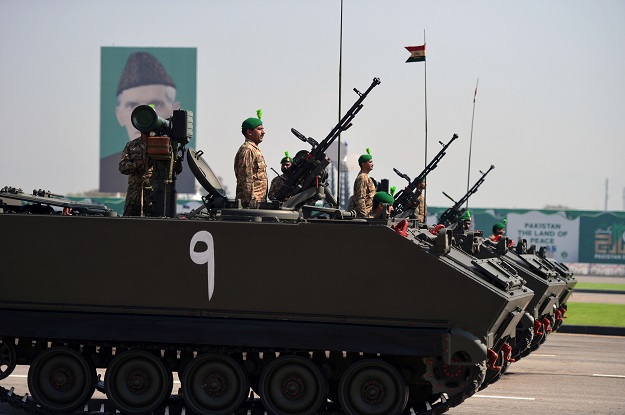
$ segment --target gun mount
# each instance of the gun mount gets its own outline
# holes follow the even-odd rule
[[[395,198],[395,202],[393,205],[392,217],[403,218],[409,216],[415,209],[419,202],[418,198],[421,194],[421,192],[417,187],[419,183],[425,179],[427,175],[437,167],[439,162],[444,156],[448,147],[450,146],[452,142],[458,138],[458,134],[453,134],[453,135],[449,142],[445,144],[439,141],[439,142],[443,147],[418,176],[411,182],[408,176],[399,172],[397,169],[392,169],[401,177],[409,181],[409,185],[405,188],[399,191]]]
[[[301,140],[311,145],[311,151],[303,150],[297,153],[290,168],[288,180],[276,194],[276,199],[284,202],[284,207],[297,208],[316,200],[326,199],[329,193],[325,188],[325,180],[327,176],[325,169],[330,163],[325,153],[331,144],[338,138],[341,133],[351,127],[353,119],[363,107],[363,102],[374,87],[380,84],[379,78],[374,78],[368,89],[363,94],[354,87],[354,91],[360,96],[357,100],[323,140],[319,142],[312,138],[308,138],[295,129],[291,129],[292,133]],[[331,205],[336,205],[333,199]],[[306,191],[306,194],[299,194]]]
[[[491,165],[489,169],[484,173],[480,171],[482,175],[474,185],[467,192],[462,198],[455,202],[450,196],[443,192],[444,195],[454,202],[454,205],[441,214],[437,223],[443,225],[447,228],[452,229],[456,227],[458,220],[466,210],[461,207],[469,200],[470,196],[477,192],[479,188],[484,181],[486,176],[496,166]]]

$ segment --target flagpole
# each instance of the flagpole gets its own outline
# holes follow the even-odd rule
[[[424,92],[425,114],[425,161],[424,166],[427,166],[428,161],[427,157],[428,143],[428,139],[427,106],[427,59],[424,62]],[[424,28],[424,45],[426,45],[425,30]]]
[[[470,137],[469,155],[467,181],[467,192],[468,194],[470,183],[471,160],[472,148],[473,129],[474,123],[474,119],[476,99],[477,92],[479,81],[479,76],[477,79],[476,86],[474,91],[473,106],[471,126]],[[468,209],[468,198],[466,204],[466,209]]]
[[[425,154],[424,167],[427,166],[428,162],[427,154],[428,150],[428,141],[427,104],[427,58],[424,62],[424,92],[425,126]],[[423,195],[424,205],[427,206],[426,198],[427,194],[427,187],[423,191]],[[426,45],[426,39],[425,28],[424,31],[424,48]],[[427,215],[427,213],[424,209],[424,214]],[[427,218],[424,218],[424,221],[427,222]]]
[[[340,5],[340,39],[339,68],[338,79],[339,77],[338,88],[338,119],[340,123],[341,117],[341,108],[342,86],[342,44],[343,22],[343,0],[341,0]],[[341,135],[339,131],[338,137],[337,160],[337,170],[336,197],[338,208],[342,207],[341,206],[341,166],[342,162],[341,155]]]

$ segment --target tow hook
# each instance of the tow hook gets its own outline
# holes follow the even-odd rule
[[[545,332],[549,333],[552,331],[551,324],[549,319],[545,317],[542,321],[544,328]]]
[[[542,323],[536,319],[534,321],[534,334],[538,336],[542,336],[543,334],[544,333],[540,332],[540,328],[542,327]]]
[[[504,343],[503,347],[502,345],[502,350],[504,354],[504,360],[508,362],[515,362],[515,359],[510,357],[512,352],[512,348],[508,343]]]
[[[499,356],[498,355],[492,348],[489,348],[487,353],[488,357],[488,368],[492,369],[493,370],[501,370],[501,366],[496,366],[496,362],[497,362]]]

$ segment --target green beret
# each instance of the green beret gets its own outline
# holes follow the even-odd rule
[[[471,221],[471,215],[469,211],[467,210],[460,216],[459,221]]]
[[[394,203],[394,198],[389,193],[382,191],[378,191],[380,192],[376,192],[373,198],[373,200],[379,202],[377,203],[393,205]]]
[[[258,108],[257,113],[257,118],[253,117],[247,119],[243,121],[241,129],[244,131],[248,129],[254,129],[259,126],[263,124],[262,119],[261,121],[262,115],[262,110]]]
[[[289,155],[288,151],[285,152],[285,157],[282,158],[280,162],[280,164],[283,164],[288,162],[292,163],[293,161],[291,157]]]
[[[370,153],[370,149],[368,147],[366,150],[367,154],[364,154],[359,157],[358,162],[360,164],[361,164],[368,161],[372,159],[372,157]]]
[[[117,95],[127,89],[147,85],[162,85],[174,87],[176,86],[164,67],[159,60],[149,53],[145,52],[135,52],[128,57],[126,64],[119,81],[116,94]]]
[[[499,223],[494,224],[492,229],[493,231],[494,232],[499,229],[505,229],[506,227],[505,223],[508,221],[504,220],[501,222],[497,222]]]
[[[242,122],[242,130],[253,129],[263,124],[263,123],[260,119],[251,117],[253,118],[248,118]]]

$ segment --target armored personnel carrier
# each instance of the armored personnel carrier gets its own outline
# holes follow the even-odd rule
[[[0,214],[0,225],[5,235],[0,246],[3,264],[0,298],[2,378],[8,376],[16,364],[29,364],[28,387],[35,402],[46,411],[63,413],[78,410],[92,395],[96,381],[95,368],[106,368],[104,383],[108,399],[124,414],[147,414],[159,408],[172,392],[172,372],[179,372],[185,404],[196,414],[232,413],[245,404],[251,384],[260,395],[265,409],[272,414],[314,414],[331,397],[349,414],[399,414],[410,406],[418,413],[457,404],[475,392],[482,382],[488,351],[503,339],[512,336],[534,292],[517,283],[491,260],[473,264],[450,247],[444,235],[433,240],[400,226],[356,220],[301,220],[298,211],[258,210],[239,219],[223,208],[190,219]],[[379,260],[371,261],[372,244]],[[286,257],[299,259],[295,265]]]
[[[327,160],[323,151],[336,134],[348,128],[366,96],[380,81],[376,79],[355,104],[332,132],[295,165],[297,170],[281,192],[284,202],[263,203],[259,209],[240,209],[236,201],[227,200],[221,185],[199,152],[187,150],[189,167],[208,192],[202,208],[180,217],[172,214],[171,201],[176,185],[168,168],[181,153],[192,115],[180,112],[170,120],[152,120],[150,110],[143,108],[137,116],[139,127],[168,133],[172,141],[169,161],[160,156],[155,167],[156,214],[151,217],[113,217],[106,215],[77,215],[5,210],[0,215],[2,272],[0,276],[0,381],[10,375],[17,364],[29,366],[28,387],[35,404],[1,388],[0,400],[40,413],[72,413],[80,411],[96,390],[96,368],[106,369],[103,385],[109,403],[122,414],[139,415],[160,411],[172,394],[174,372],[181,381],[180,395],[186,410],[199,415],[225,415],[241,411],[265,411],[274,415],[311,415],[326,407],[352,415],[423,414],[443,413],[478,391],[492,356],[513,336],[534,294],[500,258],[477,260],[453,246],[450,232],[435,234],[409,225],[407,220],[363,220],[332,206],[318,206],[315,201],[328,196],[319,178]],[[260,403],[250,398],[250,388],[260,396]]]
[[[171,392],[173,371],[180,373],[184,403],[198,414],[229,413],[245,405],[250,384],[260,395],[266,410],[274,414],[314,413],[331,397],[349,414],[401,413],[409,405],[417,412],[446,409],[474,393],[483,380],[487,351],[512,334],[533,294],[491,261],[473,264],[457,250],[451,250],[448,236],[407,229],[401,224],[356,220],[301,219],[301,212],[279,209],[241,212],[238,208],[213,208],[190,219],[160,218],[123,218],[7,213],[0,215],[1,228],[13,237],[1,246],[6,265],[0,297],[2,376],[9,376],[16,364],[30,364],[28,379],[30,393],[40,407],[51,412],[71,412],[81,407],[94,391],[96,367],[106,368],[105,387],[108,399],[123,413],[149,413],[160,407]],[[282,250],[261,250],[254,241],[262,240],[263,246],[278,247],[285,240],[299,241],[288,252],[322,266],[284,267]],[[380,258],[405,258],[391,267],[386,261],[367,262],[370,241],[377,241]],[[328,235],[339,254],[322,258],[318,247],[327,246]],[[477,305],[465,295],[470,290],[484,302]]]
[[[520,325],[512,350],[511,357],[517,360],[521,357],[526,355],[542,344],[555,325],[557,310],[564,306],[558,302],[567,288],[566,280],[562,279],[559,273],[545,260],[524,250],[525,241],[520,240],[513,250],[513,242],[505,237],[496,242],[484,237],[481,231],[476,231],[456,236],[457,245],[478,258],[488,258],[499,257],[516,270],[529,288],[533,290],[535,294],[526,311],[528,315],[524,324]]]

